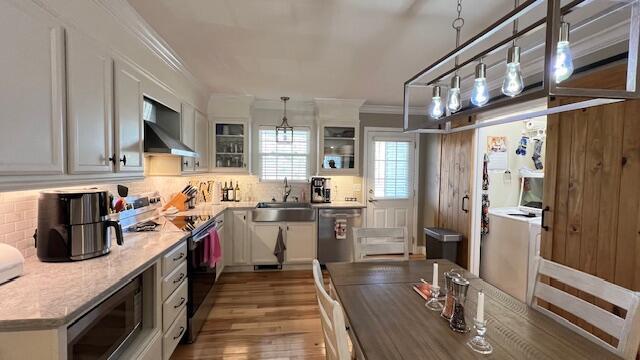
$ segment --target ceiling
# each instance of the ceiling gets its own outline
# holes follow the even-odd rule
[[[162,36],[184,61],[187,67],[215,93],[240,94],[276,99],[283,95],[291,96],[293,100],[318,97],[366,99],[366,103],[372,105],[401,105],[404,81],[452,49],[455,37],[450,23],[456,15],[456,0],[166,0],[128,0],[131,4],[152,27]],[[495,21],[499,14],[505,14],[513,5],[513,0],[468,0],[463,2],[463,14],[465,25],[462,35],[463,41]]]

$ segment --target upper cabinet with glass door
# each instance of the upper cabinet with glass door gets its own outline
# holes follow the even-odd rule
[[[217,171],[234,172],[241,173],[248,172],[247,163],[248,165],[248,148],[249,142],[248,135],[247,122],[241,121],[216,121],[214,125],[214,132],[213,136],[214,140],[214,151],[212,165]]]
[[[320,137],[319,156],[320,163],[318,169],[318,174],[356,174],[358,171],[358,127],[342,125],[325,124],[320,126],[319,133]]]

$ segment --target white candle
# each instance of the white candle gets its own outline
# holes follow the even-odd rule
[[[476,320],[479,322],[484,322],[484,294],[481,290],[478,294],[477,309]]]
[[[436,262],[434,262],[433,267],[433,272],[432,285],[434,286],[438,286],[438,263]]]

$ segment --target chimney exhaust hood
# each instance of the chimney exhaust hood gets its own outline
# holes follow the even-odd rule
[[[153,122],[145,120],[144,123],[144,153],[150,155],[169,155],[191,157],[196,157],[199,155],[196,152],[181,142],[175,139],[171,136],[161,127],[157,124]]]

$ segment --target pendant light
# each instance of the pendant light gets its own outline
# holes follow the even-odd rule
[[[516,44],[516,39],[514,38],[512,46],[507,50],[507,57],[506,72],[503,80],[502,89],[502,94],[513,97],[521,93],[524,88],[524,83],[520,67],[520,48]],[[513,31],[514,37],[517,33],[518,27],[518,21],[516,18],[513,23]],[[518,0],[515,0],[514,8],[518,8]]]
[[[428,110],[429,116],[434,119],[438,119],[444,115],[445,111],[443,102],[441,98],[441,86],[437,85],[433,87],[432,100]]]
[[[293,142],[293,128],[288,123],[286,112],[286,103],[291,98],[287,97],[281,97],[280,99],[283,101],[284,107],[283,115],[281,124],[275,128],[276,132],[276,142]]]
[[[482,106],[486,104],[489,100],[489,93],[488,86],[486,78],[486,65],[481,61],[476,65],[475,72],[475,78],[473,87],[471,95],[471,101],[474,105],[478,106]]]
[[[560,33],[559,40],[557,44],[556,57],[554,67],[554,75],[556,83],[559,83],[569,78],[572,74],[574,70],[573,61],[573,57],[569,41],[570,25],[569,23],[562,21],[560,25],[559,32]]]
[[[460,88],[461,79],[456,70],[454,77],[452,77],[449,89],[447,95],[447,101],[446,106],[450,113],[454,113],[460,110],[461,107]],[[456,32],[456,48],[460,47],[459,46],[461,29],[464,24],[464,20],[461,16],[462,7],[461,0],[458,0],[457,9],[457,18],[453,19],[452,26]],[[455,60],[455,66],[458,67],[458,58],[456,55]]]

